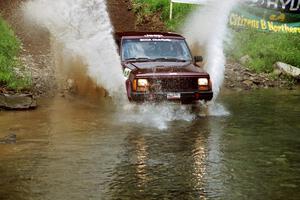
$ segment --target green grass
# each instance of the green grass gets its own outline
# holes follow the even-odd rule
[[[14,34],[14,33],[7,23],[0,17],[0,88],[5,88],[9,90],[13,90],[17,91],[26,90],[31,87],[31,78],[27,75],[18,76],[15,71],[15,68],[19,67],[21,69],[18,71],[22,71],[20,63],[18,59],[18,55],[20,50],[20,46],[21,44]]]
[[[295,66],[300,68],[300,35],[298,34],[275,33],[267,32],[260,32],[253,30],[244,30],[240,31],[233,31],[234,35],[233,42],[227,47],[226,51],[229,56],[237,61],[243,56],[248,55],[252,58],[245,64],[254,71],[259,72],[273,72],[273,65],[278,61],[284,62]]]
[[[185,4],[181,4],[177,3],[173,4],[173,19],[169,20],[170,5],[170,1],[168,0],[132,0],[134,10],[137,14],[140,22],[142,21],[143,16],[151,15],[155,13],[161,13],[161,17],[162,21],[164,21],[168,29],[168,30],[173,31],[177,30],[180,25],[182,25],[183,22],[188,14],[196,7],[195,5]]]

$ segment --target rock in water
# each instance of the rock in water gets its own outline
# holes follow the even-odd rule
[[[11,110],[19,110],[32,109],[37,107],[36,99],[30,94],[17,94],[13,95],[5,94],[0,94],[0,109]]]
[[[275,72],[277,68],[277,72],[278,70],[285,74],[289,75],[295,78],[300,79],[300,68],[298,68],[288,64],[280,62],[277,62],[275,65],[275,68],[276,66]]]
[[[0,138],[0,144],[12,144],[16,143],[16,138],[17,140],[16,134],[10,133],[12,134],[10,134],[7,136],[3,138]]]

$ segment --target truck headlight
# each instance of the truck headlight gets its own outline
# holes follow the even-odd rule
[[[146,79],[138,79],[137,84],[138,87],[148,87],[149,85],[148,80]]]
[[[207,78],[199,78],[198,81],[198,85],[201,86],[208,86],[209,84],[209,82]]]
[[[133,91],[143,92],[147,92],[149,89],[149,83],[147,79],[134,79],[133,82]]]

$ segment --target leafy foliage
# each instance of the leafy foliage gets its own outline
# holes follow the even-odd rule
[[[16,68],[20,65],[17,57],[19,53],[21,44],[14,34],[14,33],[5,21],[0,17],[0,87],[4,87],[11,90],[19,90],[28,89],[30,86],[30,79],[28,76],[22,77],[18,77],[18,76],[15,71],[15,67]]]

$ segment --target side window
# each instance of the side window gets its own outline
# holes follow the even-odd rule
[[[124,42],[123,40],[122,47],[122,58],[125,59],[129,58],[128,46],[128,42],[125,40]]]
[[[180,56],[183,58],[187,58],[192,59],[191,54],[187,45],[185,42],[181,42],[180,44],[181,54]]]

